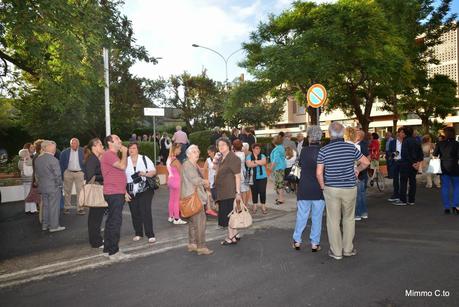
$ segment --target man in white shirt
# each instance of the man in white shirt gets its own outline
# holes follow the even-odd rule
[[[387,200],[395,203],[399,202],[400,196],[400,167],[399,163],[401,159],[402,144],[405,136],[403,131],[400,127],[397,132],[397,136],[396,139],[392,140],[389,145],[388,149],[388,153],[391,161],[390,166],[391,164],[391,173],[393,177],[393,192],[392,196]]]
[[[60,159],[60,164],[62,172],[64,183],[64,193],[65,205],[64,214],[70,214],[71,202],[71,198],[73,186],[75,184],[76,191],[77,195],[77,214],[82,215],[86,214],[84,208],[79,206],[79,200],[78,202],[79,193],[84,183],[84,172],[83,155],[84,157],[83,148],[79,147],[80,143],[77,138],[72,138],[70,141],[70,147],[61,152]]]

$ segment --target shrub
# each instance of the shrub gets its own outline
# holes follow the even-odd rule
[[[154,143],[152,142],[138,142],[140,148],[139,152],[140,154],[148,156],[152,161],[156,161],[159,155],[159,148],[157,145],[156,152],[156,158],[154,158]],[[129,142],[123,142],[123,145],[128,146],[129,144]]]
[[[19,157],[18,155],[15,155],[13,158],[3,165],[0,166],[0,172],[10,174],[17,174],[20,172],[18,167]]]
[[[200,157],[203,158],[207,156],[207,149],[210,145],[210,140],[212,133],[212,131],[208,130],[202,130],[204,131],[199,131],[191,133],[189,136],[190,143],[198,146],[201,152]]]

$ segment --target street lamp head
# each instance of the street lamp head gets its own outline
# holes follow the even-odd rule
[[[192,44],[192,47],[201,47],[197,44]]]

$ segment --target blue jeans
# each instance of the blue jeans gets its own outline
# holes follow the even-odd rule
[[[315,245],[319,245],[320,241],[322,221],[323,212],[325,205],[325,200],[297,200],[297,216],[295,228],[293,236],[293,241],[300,243],[302,242],[302,234],[307,224],[310,212],[311,212],[311,221],[312,221],[310,237],[311,243]]]
[[[368,213],[367,205],[366,192],[366,187],[367,179],[363,179],[365,180],[358,180],[357,184],[357,188],[356,209],[356,216],[360,217],[364,214]]]
[[[441,178],[441,194],[443,202],[444,207],[445,209],[449,209],[451,207],[458,207],[459,205],[459,177],[457,176],[443,175],[442,173]],[[450,190],[452,184],[452,188],[453,196],[452,203],[451,205],[450,194]]]

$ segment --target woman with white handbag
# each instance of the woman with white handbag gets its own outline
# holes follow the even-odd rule
[[[458,163],[459,155],[459,143],[455,139],[455,131],[453,127],[447,127],[443,129],[445,136],[445,140],[438,142],[433,153],[433,157],[439,157],[441,166],[441,192],[444,209],[444,214],[451,214],[451,209],[455,214],[459,214],[459,210],[457,208],[459,205],[459,167]],[[451,201],[450,197],[450,192],[452,186],[453,197]]]
[[[26,199],[31,189],[32,185],[33,172],[32,159],[30,153],[28,149],[21,149],[19,152],[20,159],[18,163],[18,166],[21,172],[22,183],[24,190],[24,198]],[[25,214],[34,214],[38,212],[36,203],[25,200]]]
[[[423,172],[426,179],[426,188],[432,188],[432,183],[434,183],[437,188],[441,188],[440,182],[440,178],[438,174],[427,172],[429,167],[430,162],[432,157],[432,153],[435,147],[431,140],[431,138],[429,135],[425,135],[422,139],[422,145],[421,145],[424,157],[423,163],[422,166],[422,172]]]
[[[87,146],[84,149],[84,173],[86,183],[90,182],[92,178],[94,178],[94,182],[103,186],[103,178],[101,168],[100,158],[104,152],[103,144],[99,138],[94,138],[89,141]],[[101,233],[101,226],[106,207],[89,207],[88,222],[88,232],[90,245],[94,248],[103,248],[103,239]]]

